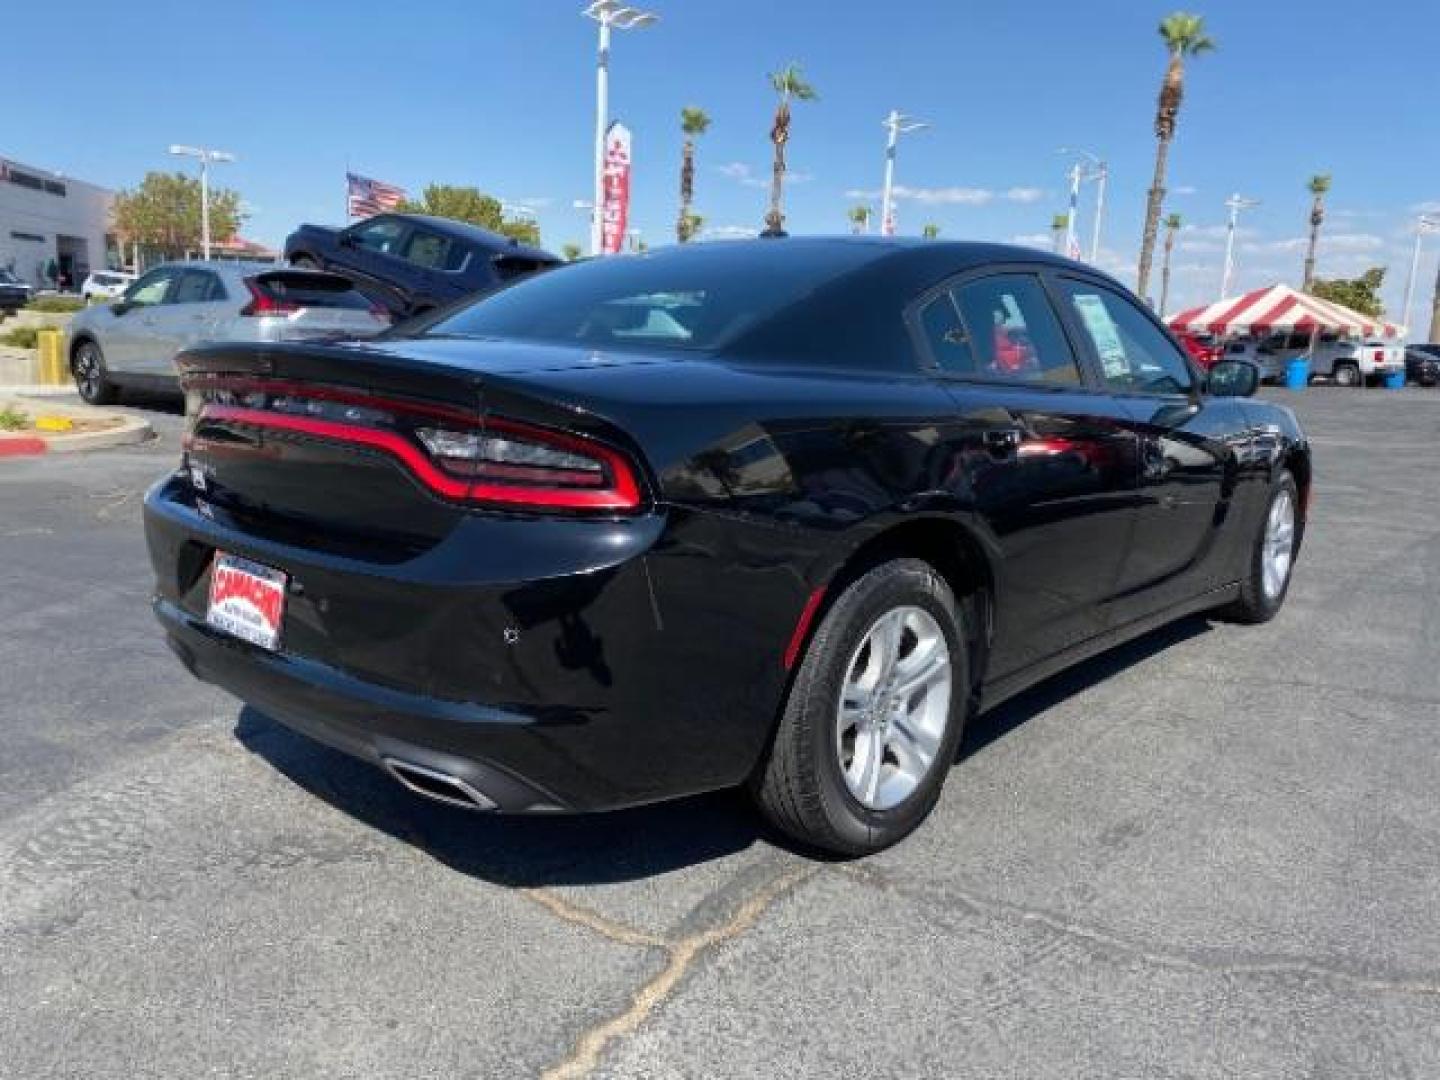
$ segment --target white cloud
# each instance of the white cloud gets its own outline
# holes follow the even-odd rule
[[[771,180],[770,175],[757,175],[747,163],[737,161],[718,166],[717,172],[747,187],[762,189],[769,187]],[[802,170],[788,169],[785,175],[785,182],[793,184],[801,184],[813,180],[813,174]]]
[[[1206,226],[1188,225],[1182,227],[1182,237],[1195,237],[1224,240],[1228,229],[1226,223]],[[1256,229],[1238,226],[1235,233],[1237,239],[1250,239],[1259,235]]]
[[[893,195],[896,201],[906,201],[929,205],[949,205],[982,206],[1001,200],[1025,204],[1036,202],[1045,196],[1043,189],[1028,187],[1012,187],[1000,193],[992,189],[954,186],[932,188],[926,187],[914,187],[896,184],[893,189]],[[845,192],[847,198],[871,200],[880,199],[884,193],[879,190],[851,189]]]
[[[1172,195],[1179,196],[1192,196],[1198,193],[1198,188],[1188,185],[1181,185],[1169,190]]]
[[[1318,244],[1322,253],[1352,253],[1374,252],[1385,247],[1385,241],[1379,236],[1363,233],[1343,233],[1327,235],[1322,233]],[[1304,251],[1308,245],[1308,236],[1298,236],[1267,241],[1242,243],[1239,247],[1242,252],[1255,254],[1274,253],[1292,253]]]
[[[510,200],[514,205],[534,210],[546,209],[555,203],[555,198],[548,196],[529,196]]]
[[[708,226],[702,229],[699,239],[708,240],[747,239],[758,236],[758,230],[751,227],[735,225]]]
[[[1041,248],[1047,250],[1053,249],[1054,239],[1050,233],[1036,232],[1037,233],[1021,234],[1010,237],[1009,242],[1017,245]]]
[[[1440,201],[1425,201],[1411,206],[1410,211],[1414,214],[1440,214]]]

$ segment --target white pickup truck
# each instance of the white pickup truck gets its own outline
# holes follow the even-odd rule
[[[1404,371],[1404,349],[1400,344],[1378,340],[1355,341],[1324,337],[1315,342],[1312,352],[1309,334],[1279,334],[1259,341],[1247,340],[1231,342],[1226,348],[1227,358],[1248,360],[1258,366],[1263,379],[1276,381],[1283,380],[1289,360],[1309,354],[1312,377],[1330,378],[1339,386],[1353,387],[1378,382],[1388,374]]]
[[[1380,340],[1368,340],[1363,342],[1339,341],[1318,343],[1311,359],[1311,372],[1313,376],[1330,376],[1338,386],[1356,386],[1378,383],[1386,376],[1398,372],[1403,373],[1405,367],[1403,346],[1397,343]]]

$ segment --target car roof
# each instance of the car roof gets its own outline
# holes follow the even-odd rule
[[[558,257],[540,248],[525,244],[506,236],[479,227],[466,222],[430,215],[403,213],[392,213],[385,216],[423,225],[434,232],[481,246],[500,255],[514,255],[546,261],[560,261]]]

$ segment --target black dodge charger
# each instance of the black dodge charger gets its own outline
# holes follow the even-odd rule
[[[1214,610],[1241,622],[1264,622],[1283,602],[1305,525],[1311,481],[1310,447],[1288,409],[1250,399],[1258,372],[1237,360],[1200,373],[1153,315],[1120,285],[1087,267],[1032,251],[985,244],[794,238],[699,245],[581,264],[521,282],[468,307],[365,343],[205,346],[179,359],[192,416],[181,467],[147,494],[145,527],[157,581],[154,608],[185,667],[303,733],[380,765],[416,793],[497,812],[596,811],[744,784],[773,823],[808,845],[852,855],[877,850],[907,835],[935,805],[967,718],[1066,666],[1187,613]]]

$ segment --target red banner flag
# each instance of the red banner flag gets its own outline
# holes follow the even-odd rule
[[[622,251],[627,230],[631,177],[631,132],[617,121],[610,124],[606,135],[603,173],[602,240],[602,253],[615,254]]]

